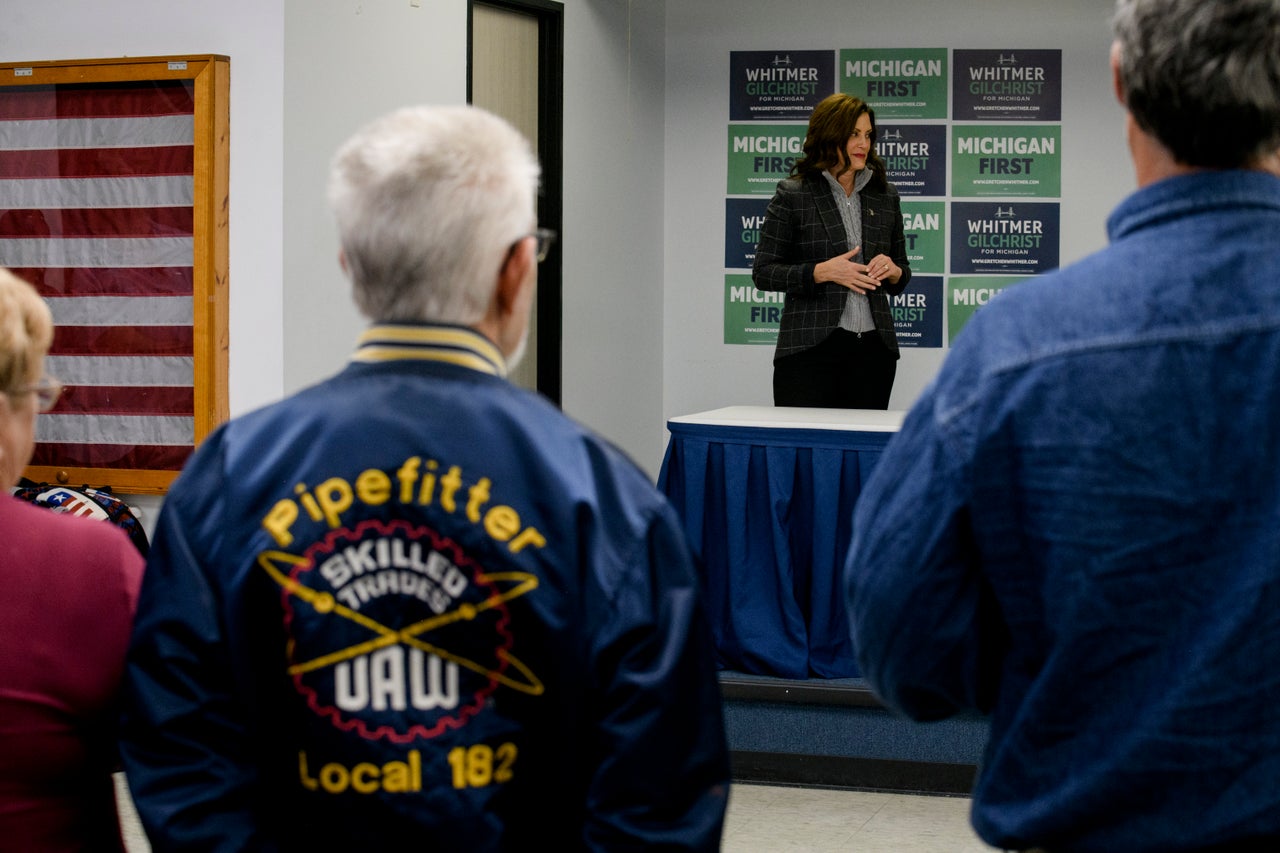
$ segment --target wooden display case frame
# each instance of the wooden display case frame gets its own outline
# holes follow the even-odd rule
[[[0,86],[30,86],[183,80],[191,80],[194,91],[194,173],[192,303],[194,446],[228,416],[229,94],[229,57],[214,55],[159,56],[158,57],[0,63]],[[119,493],[163,494],[179,471],[61,466],[55,465],[29,466],[23,475],[34,481],[74,485],[106,486]]]

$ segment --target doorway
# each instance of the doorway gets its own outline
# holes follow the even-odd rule
[[[542,0],[470,0],[468,8],[468,102],[505,118],[532,141],[542,167],[542,184],[537,210],[539,226],[562,232],[563,79],[563,4]],[[539,268],[537,297],[531,319],[525,358],[512,371],[509,378],[517,385],[535,390],[559,406],[561,402],[562,330],[561,235]]]

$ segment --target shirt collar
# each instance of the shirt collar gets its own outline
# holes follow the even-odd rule
[[[377,324],[369,327],[360,337],[350,361],[366,363],[402,360],[417,360],[443,362],[498,376],[505,376],[507,371],[505,359],[500,350],[483,335],[465,326],[433,325]]]
[[[861,191],[867,184],[871,180],[872,172],[870,168],[864,168],[855,175],[854,190],[855,194]],[[828,171],[824,171],[822,174],[829,184],[843,196],[845,192],[843,187],[835,177]]]
[[[1149,225],[1225,206],[1236,208],[1280,209],[1280,179],[1264,172],[1251,170],[1203,170],[1164,179],[1138,189],[1120,203],[1108,217],[1107,229],[1109,238],[1113,242]]]

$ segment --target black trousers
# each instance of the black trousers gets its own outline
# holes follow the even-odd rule
[[[814,348],[777,359],[774,363],[773,390],[775,406],[876,409],[887,409],[896,372],[897,360],[876,331],[857,333],[838,328]]]

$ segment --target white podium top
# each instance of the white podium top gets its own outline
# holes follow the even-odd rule
[[[897,432],[900,428],[906,411],[758,406],[731,406],[672,418],[669,422],[723,426],[833,430],[868,432]]]

